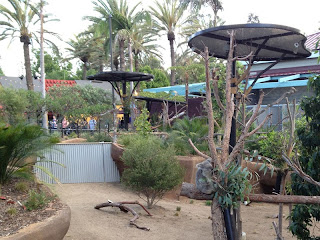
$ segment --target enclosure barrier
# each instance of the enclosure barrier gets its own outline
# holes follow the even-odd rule
[[[119,182],[120,178],[118,170],[111,156],[111,143],[75,143],[73,144],[57,144],[42,153],[45,158],[44,162],[41,162],[39,157],[36,164],[39,168],[35,166],[34,170],[38,179],[47,183],[57,183],[47,174],[40,168],[47,168],[61,183],[78,183],[101,182]],[[65,165],[63,167],[59,165],[59,164]]]

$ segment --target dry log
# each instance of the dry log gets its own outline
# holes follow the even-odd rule
[[[185,196],[192,199],[201,200],[212,200],[213,198],[213,194],[209,195],[210,194],[205,194],[199,191],[194,184],[183,182],[180,194],[181,196]]]
[[[278,203],[282,203],[303,204],[320,204],[320,196],[309,196],[287,195],[281,195],[259,194],[250,194],[250,195],[246,197],[252,202]],[[205,194],[199,191],[194,184],[187,183],[183,182],[180,195],[188,197],[192,199],[201,200],[211,200],[213,199],[213,195],[211,195]]]
[[[96,205],[94,208],[97,209],[99,209],[103,207],[117,207],[123,212],[128,213],[126,212],[130,212],[132,213],[134,217],[130,220],[130,225],[132,225],[138,228],[139,229],[147,231],[150,231],[150,228],[144,227],[142,227],[136,224],[135,221],[136,220],[140,217],[139,216],[133,209],[129,207],[124,205],[125,204],[136,204],[140,206],[146,211],[149,216],[152,216],[150,212],[141,204],[137,201],[130,202],[132,201],[116,202],[108,201],[108,202]]]

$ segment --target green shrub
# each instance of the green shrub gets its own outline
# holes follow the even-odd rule
[[[26,166],[34,164],[35,163],[27,163],[24,161],[28,158],[36,156],[41,156],[40,152],[55,143],[46,133],[41,127],[32,125],[24,125],[20,124],[16,126],[2,127],[0,129],[0,184],[2,184],[9,180],[14,174],[18,172]]]
[[[208,133],[208,127],[206,118],[196,118],[190,119],[186,117],[185,118],[177,120],[172,127],[172,131],[169,136],[168,143],[173,145],[175,149],[177,155],[188,155],[192,154],[194,155],[197,153],[193,149],[188,142],[189,137],[195,145],[200,151],[204,152],[208,152],[208,144],[206,140]]]
[[[27,200],[24,205],[26,206],[27,210],[32,211],[32,210],[41,209],[45,207],[52,199],[52,197],[46,195],[46,193],[41,191],[39,193],[33,190],[30,190],[29,192],[29,196]]]
[[[181,211],[181,207],[179,206],[177,206],[176,209],[176,211],[180,212]]]
[[[86,134],[82,134],[82,137],[86,139],[88,143],[89,142],[112,142],[112,137],[110,135],[103,133],[93,133],[95,134],[88,133],[84,133]]]
[[[122,157],[123,158],[125,165],[129,167],[123,171],[122,182],[127,186],[136,191],[138,194],[146,197],[148,209],[152,207],[156,199],[161,199],[166,192],[171,190],[176,186],[182,182],[183,176],[183,171],[179,163],[174,157],[175,153],[172,147],[163,148],[162,140],[153,136],[144,137],[140,135],[136,135],[135,141],[133,141],[126,147]]]
[[[148,110],[144,108],[140,114],[135,120],[134,122],[134,126],[135,126],[138,133],[145,136],[150,133],[151,133],[151,124],[148,120],[149,116],[149,112]]]
[[[210,200],[206,200],[205,205],[206,206],[211,206],[212,205],[212,201]]]

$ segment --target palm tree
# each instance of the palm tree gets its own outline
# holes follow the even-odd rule
[[[70,52],[71,56],[67,58],[66,59],[66,60],[75,59],[80,59],[82,63],[82,68],[83,72],[82,75],[82,80],[86,79],[89,63],[91,56],[92,48],[89,37],[83,36],[80,34],[76,36],[76,40],[71,39],[68,43],[70,47],[65,49]]]
[[[26,72],[26,76],[27,86],[28,90],[34,90],[33,80],[31,71],[30,54],[29,46],[32,39],[36,40],[38,42],[38,38],[36,35],[37,31],[32,33],[31,27],[39,21],[39,10],[38,12],[39,5],[36,6],[31,4],[29,0],[20,1],[18,0],[7,0],[11,6],[11,10],[2,4],[0,4],[0,14],[7,19],[3,21],[0,21],[0,25],[3,29],[2,33],[0,33],[0,41],[8,38],[12,39],[10,43],[18,37],[23,44],[24,58]],[[54,33],[50,32],[44,30],[45,33],[49,33],[53,35],[58,37],[58,35]],[[48,43],[53,44],[52,42],[46,39],[45,41]],[[44,18],[47,19],[49,15],[45,15]]]
[[[218,23],[218,11],[222,11],[223,9],[221,1],[217,0],[180,0],[180,2],[184,5],[191,5],[191,9],[197,11],[199,11],[203,5],[206,5],[210,7],[213,11],[214,15],[213,26],[216,27]]]
[[[112,17],[112,27],[116,37],[116,41],[118,45],[119,49],[119,53],[114,55],[116,57],[120,57],[120,70],[124,70],[125,66],[125,57],[124,53],[126,40],[130,44],[132,41],[130,37],[131,36],[131,32],[134,26],[141,23],[143,20],[144,15],[142,11],[136,12],[137,8],[141,3],[137,3],[130,11],[126,0],[120,0],[120,4],[115,0],[97,0],[92,3],[95,5],[94,10],[101,15],[98,17],[91,17],[89,16],[85,18],[93,22],[98,32],[105,35],[108,40],[109,36],[108,28],[108,21],[107,21],[110,16]]]
[[[170,45],[171,63],[171,76],[170,81],[171,85],[175,85],[175,71],[173,68],[175,65],[175,56],[174,43],[176,36],[176,30],[188,21],[183,19],[183,14],[188,6],[184,5],[180,5],[177,0],[166,0],[164,4],[157,1],[155,2],[156,8],[150,6],[151,14],[158,20],[158,26],[159,30],[165,31]]]
[[[21,42],[23,43],[23,47],[25,64],[27,85],[28,90],[34,90],[33,80],[31,72],[31,65],[30,60],[29,45],[31,44],[31,40],[32,34],[29,30],[29,26],[38,16],[28,0],[22,2],[17,0],[7,0],[11,5],[13,10],[8,9],[8,8],[1,4],[0,5],[0,14],[8,19],[5,21],[0,21],[0,24],[4,29],[0,36],[1,36],[0,40],[8,38],[13,38],[12,39],[19,37]]]

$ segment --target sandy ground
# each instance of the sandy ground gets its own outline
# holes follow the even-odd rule
[[[129,221],[132,217],[131,213],[127,213],[120,212],[118,208],[103,208],[99,210],[94,209],[95,205],[105,202],[109,199],[113,201],[133,201],[137,200],[144,204],[143,200],[138,198],[136,195],[122,187],[119,183],[88,183],[84,184],[64,184],[61,186],[55,186],[54,190],[64,202],[68,204],[71,208],[72,216],[70,228],[64,240],[118,240],[128,239],[135,240],[184,240],[207,239],[213,239],[211,230],[210,207],[205,206],[205,202],[195,200],[192,204],[188,198],[181,197],[179,201],[169,199],[165,199],[158,202],[156,207],[150,210],[153,216],[149,216],[138,206],[132,206],[140,215],[137,224],[151,229],[149,232],[141,230],[129,225]],[[272,226],[272,222],[278,220],[274,218],[277,215],[278,205],[274,204],[257,203],[253,203],[248,206],[241,205],[243,224],[243,231],[246,232],[247,240],[270,240],[275,239],[275,232]],[[296,239],[284,228],[284,236],[285,240]],[[284,212],[286,218],[288,215],[288,207],[285,205]],[[288,221],[284,219],[284,226],[288,227]],[[180,212],[177,211],[177,206],[181,208]]]

